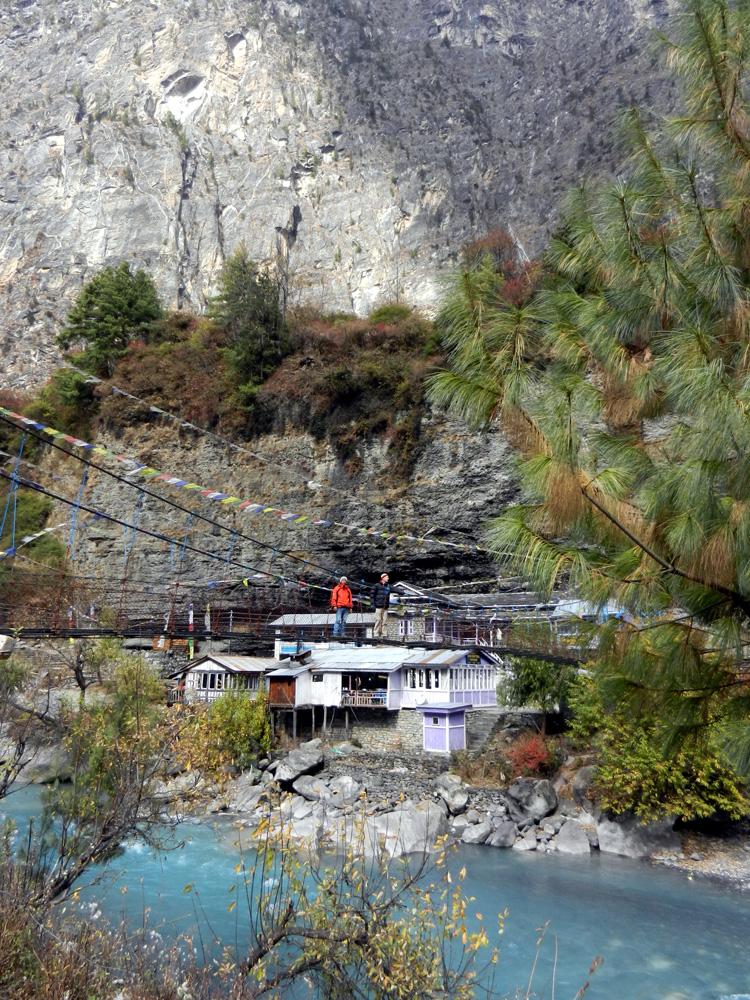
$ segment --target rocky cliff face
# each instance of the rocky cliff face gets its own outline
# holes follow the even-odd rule
[[[292,300],[359,312],[395,298],[430,309],[435,303],[441,270],[450,265],[461,242],[498,224],[509,225],[522,253],[535,254],[553,222],[561,193],[583,175],[612,166],[609,123],[617,106],[635,100],[668,99],[657,70],[640,56],[649,29],[663,20],[675,0],[309,0],[305,5],[274,0],[4,0],[0,13],[0,66],[4,97],[0,111],[0,339],[5,385],[39,382],[59,359],[51,341],[82,284],[103,266],[128,259],[152,273],[167,306],[202,311],[224,258],[240,241],[279,270]]]
[[[163,471],[247,500],[309,517],[298,525],[272,514],[242,512],[202,498],[196,493],[130,477],[131,487],[95,472],[89,476],[83,502],[132,525],[137,512],[139,526],[177,539],[171,557],[169,545],[137,534],[130,553],[127,574],[129,580],[168,586],[171,566],[176,569],[188,517],[147,496],[139,507],[138,484],[226,526],[222,531],[192,519],[189,543],[216,555],[212,560],[187,551],[179,579],[207,580],[243,576],[242,566],[330,585],[333,572],[347,574],[356,593],[361,579],[372,585],[383,570],[421,586],[438,585],[447,581],[497,576],[497,567],[488,555],[448,547],[385,539],[342,528],[313,526],[313,517],[355,526],[477,544],[485,520],[518,496],[511,472],[508,446],[495,430],[485,435],[470,435],[464,426],[437,414],[425,418],[421,450],[411,483],[394,482],[382,471],[388,464],[387,441],[376,438],[361,446],[363,471],[352,478],[330,444],[293,431],[267,435],[253,446],[262,449],[263,462],[229,449],[220,442],[142,413],[146,423],[108,423],[96,441]],[[76,545],[78,571],[119,593],[124,572],[125,549],[132,536],[116,523],[82,522]],[[274,590],[265,603],[293,606],[300,600],[295,586]],[[80,479],[81,468],[54,458],[48,468]],[[123,467],[105,460],[102,464],[123,476]],[[260,540],[258,546],[231,531]],[[325,488],[311,488],[310,483],[325,481]],[[287,551],[301,558],[296,561],[283,555]],[[301,567],[302,558],[316,566]],[[230,551],[232,564],[224,564]]]

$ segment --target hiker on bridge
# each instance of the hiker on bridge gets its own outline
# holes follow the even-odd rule
[[[345,622],[353,606],[352,593],[348,585],[347,576],[341,576],[339,582],[333,589],[331,593],[331,606],[336,612],[333,635],[345,636]]]
[[[388,616],[391,594],[402,594],[405,592],[397,587],[390,587],[388,573],[382,573],[379,581],[372,589],[372,600],[375,611],[375,618],[373,635],[377,638],[383,638],[385,625]]]

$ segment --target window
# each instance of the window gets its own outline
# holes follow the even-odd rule
[[[439,724],[439,717],[433,715],[432,720],[432,725],[434,726],[438,726]]]
[[[312,682],[317,683],[322,683],[323,681],[323,674],[321,673],[315,673],[317,674],[312,674]]]
[[[435,690],[439,689],[440,685],[440,671],[436,669],[433,672],[433,686]]]
[[[417,683],[416,671],[414,668],[410,668],[408,672],[408,686],[412,689],[416,689]]]
[[[398,624],[398,632],[399,636],[409,636],[413,634],[414,624],[413,619],[400,618]]]

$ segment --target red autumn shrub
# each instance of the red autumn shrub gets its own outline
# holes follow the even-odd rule
[[[536,776],[548,774],[552,763],[550,751],[545,739],[539,733],[525,733],[519,737],[517,741],[507,752],[506,756],[514,772],[514,776]]]

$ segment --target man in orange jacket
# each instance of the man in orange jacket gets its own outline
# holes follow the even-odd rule
[[[345,636],[345,623],[349,613],[352,609],[352,592],[348,586],[347,577],[342,575],[337,585],[333,589],[331,595],[331,607],[335,609],[336,615],[333,631],[333,635]]]

